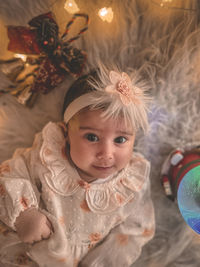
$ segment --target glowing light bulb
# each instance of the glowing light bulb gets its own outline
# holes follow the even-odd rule
[[[162,0],[161,4],[159,5],[162,7],[163,7],[165,3],[170,3],[174,0]]]
[[[102,8],[101,8],[98,13],[99,17],[104,21],[111,22],[113,19],[113,12],[111,7],[108,8],[106,7]]]
[[[27,56],[23,54],[15,54],[14,56],[17,58],[21,58],[24,62],[26,62]]]
[[[77,13],[80,9],[78,7],[75,1],[73,0],[66,0],[64,7],[65,10],[71,14]]]

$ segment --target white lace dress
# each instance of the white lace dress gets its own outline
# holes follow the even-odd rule
[[[132,159],[126,168],[101,183],[88,183],[81,179],[75,168],[69,162],[65,152],[65,139],[61,128],[58,124],[50,122],[46,125],[41,133],[37,134],[32,147],[28,149],[18,149],[12,159],[2,163],[0,170],[0,219],[3,223],[0,228],[0,262],[6,266],[72,267],[76,266],[101,267],[116,267],[129,266],[139,257],[143,245],[153,237],[155,228],[154,211],[150,195],[149,172],[149,163],[139,154],[133,153]],[[32,206],[38,207],[49,219],[53,225],[54,231],[48,240],[44,240],[32,245],[22,244],[15,233],[15,221],[20,212]]]

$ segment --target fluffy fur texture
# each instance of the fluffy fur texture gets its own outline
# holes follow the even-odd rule
[[[152,166],[151,173],[152,195],[155,206],[156,216],[156,234],[153,240],[145,246],[140,258],[133,266],[140,267],[144,266],[151,267],[198,267],[200,260],[199,248],[200,242],[200,237],[187,226],[180,214],[177,205],[166,198],[160,183],[160,172],[163,161],[171,150],[179,146],[184,146],[191,142],[200,142],[200,72],[199,68],[200,50],[200,31],[198,19],[199,11],[193,12],[163,9],[148,0],[138,0],[113,1],[112,5],[115,13],[113,23],[109,24],[103,23],[96,15],[96,10],[107,2],[96,1],[76,0],[82,12],[89,13],[91,21],[88,32],[76,42],[76,46],[86,51],[88,55],[88,61],[85,72],[94,67],[100,60],[109,64],[116,60],[120,68],[127,73],[130,68],[136,68],[144,80],[151,88],[149,92],[153,98],[150,108],[149,118],[150,124],[150,131],[145,137],[139,133],[137,140],[136,149],[144,153],[151,162]],[[17,147],[31,145],[35,133],[41,130],[44,125],[50,120],[54,121],[61,120],[61,113],[64,94],[72,82],[72,78],[67,77],[64,83],[47,95],[41,95],[32,109],[21,106],[11,95],[4,95],[0,97],[0,161],[8,159]],[[64,1],[53,2],[40,0],[14,0],[0,0],[1,38],[0,44],[1,50],[0,55],[5,58],[13,55],[6,50],[7,40],[5,24],[25,25],[32,17],[48,11],[48,5],[54,12],[62,29],[71,16],[63,10]],[[198,8],[198,0],[188,1],[182,1],[174,0],[174,2],[194,8]],[[1,74],[0,90],[6,86],[8,82],[5,76]],[[72,32],[78,30],[76,25]]]

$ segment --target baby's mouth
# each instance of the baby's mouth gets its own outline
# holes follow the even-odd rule
[[[108,170],[113,168],[113,166],[99,166],[93,165],[94,168],[100,170]]]

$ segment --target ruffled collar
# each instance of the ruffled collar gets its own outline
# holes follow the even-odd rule
[[[76,169],[71,164],[69,159],[68,159],[65,151],[66,143],[62,129],[59,124],[49,122],[44,128],[42,132],[43,143],[40,152],[40,157],[44,166],[47,168],[47,172],[45,173],[44,178],[51,189],[59,195],[68,196],[74,194],[80,190],[84,190],[87,203],[91,211],[98,213],[110,212],[121,206],[125,205],[129,201],[134,198],[135,193],[140,191],[149,174],[149,162],[143,158],[140,154],[134,153],[130,162],[124,169],[117,174],[113,175],[113,178],[103,183],[87,183],[80,177]]]

